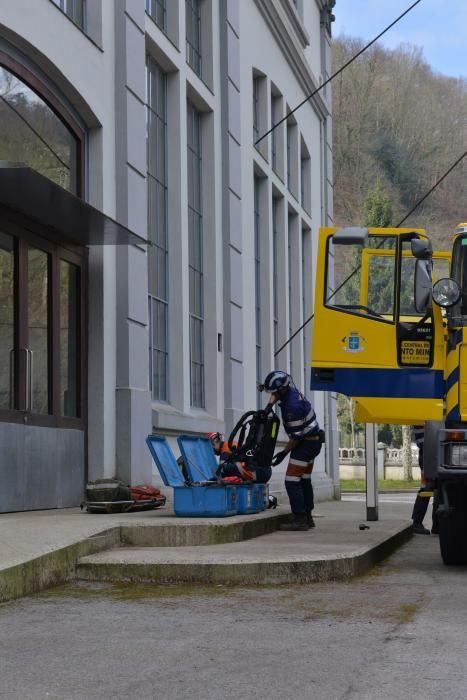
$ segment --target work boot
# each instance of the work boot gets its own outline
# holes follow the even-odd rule
[[[307,516],[304,514],[294,514],[293,518],[290,522],[285,524],[281,524],[279,529],[282,531],[307,531],[310,527],[307,520]]]
[[[314,528],[316,525],[312,516],[311,513],[307,513],[306,515],[309,528]]]
[[[422,523],[414,521],[412,529],[415,534],[429,535],[430,531],[424,527]]]

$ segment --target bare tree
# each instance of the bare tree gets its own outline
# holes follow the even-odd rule
[[[412,462],[411,437],[411,426],[404,425],[402,429],[403,441],[403,468],[404,480],[413,481]]]

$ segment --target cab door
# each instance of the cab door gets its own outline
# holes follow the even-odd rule
[[[318,256],[312,358],[311,389],[340,392],[356,399],[357,405],[357,419],[364,422],[411,423],[442,419],[444,388],[444,334],[440,309],[417,310],[414,295],[417,259],[412,253],[412,239],[425,239],[423,230],[371,229],[321,229]]]

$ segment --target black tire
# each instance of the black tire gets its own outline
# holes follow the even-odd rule
[[[439,519],[439,536],[441,555],[445,565],[463,565],[467,564],[467,519],[466,514],[455,510],[449,514]]]

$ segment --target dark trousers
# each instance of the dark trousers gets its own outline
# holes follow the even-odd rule
[[[314,507],[314,495],[312,483],[310,478],[302,478],[298,481],[290,481],[286,479],[285,484],[286,490],[289,498],[292,514],[297,515],[305,513],[310,515]]]
[[[427,511],[429,505],[430,497],[424,497],[420,495],[424,490],[425,487],[422,487],[418,492],[414,504],[412,514],[412,520],[418,523],[422,523]],[[435,525],[437,518],[437,511],[439,503],[438,495],[436,491],[433,500],[432,520]]]
[[[414,504],[412,514],[412,520],[417,523],[422,523],[428,509],[430,498],[419,495],[427,489],[423,484],[417,493],[417,495]],[[437,511],[439,503],[438,495],[436,491],[433,500],[432,521],[435,526],[437,522]],[[423,482],[423,444],[419,448],[419,459],[418,459],[421,472],[422,484]]]

